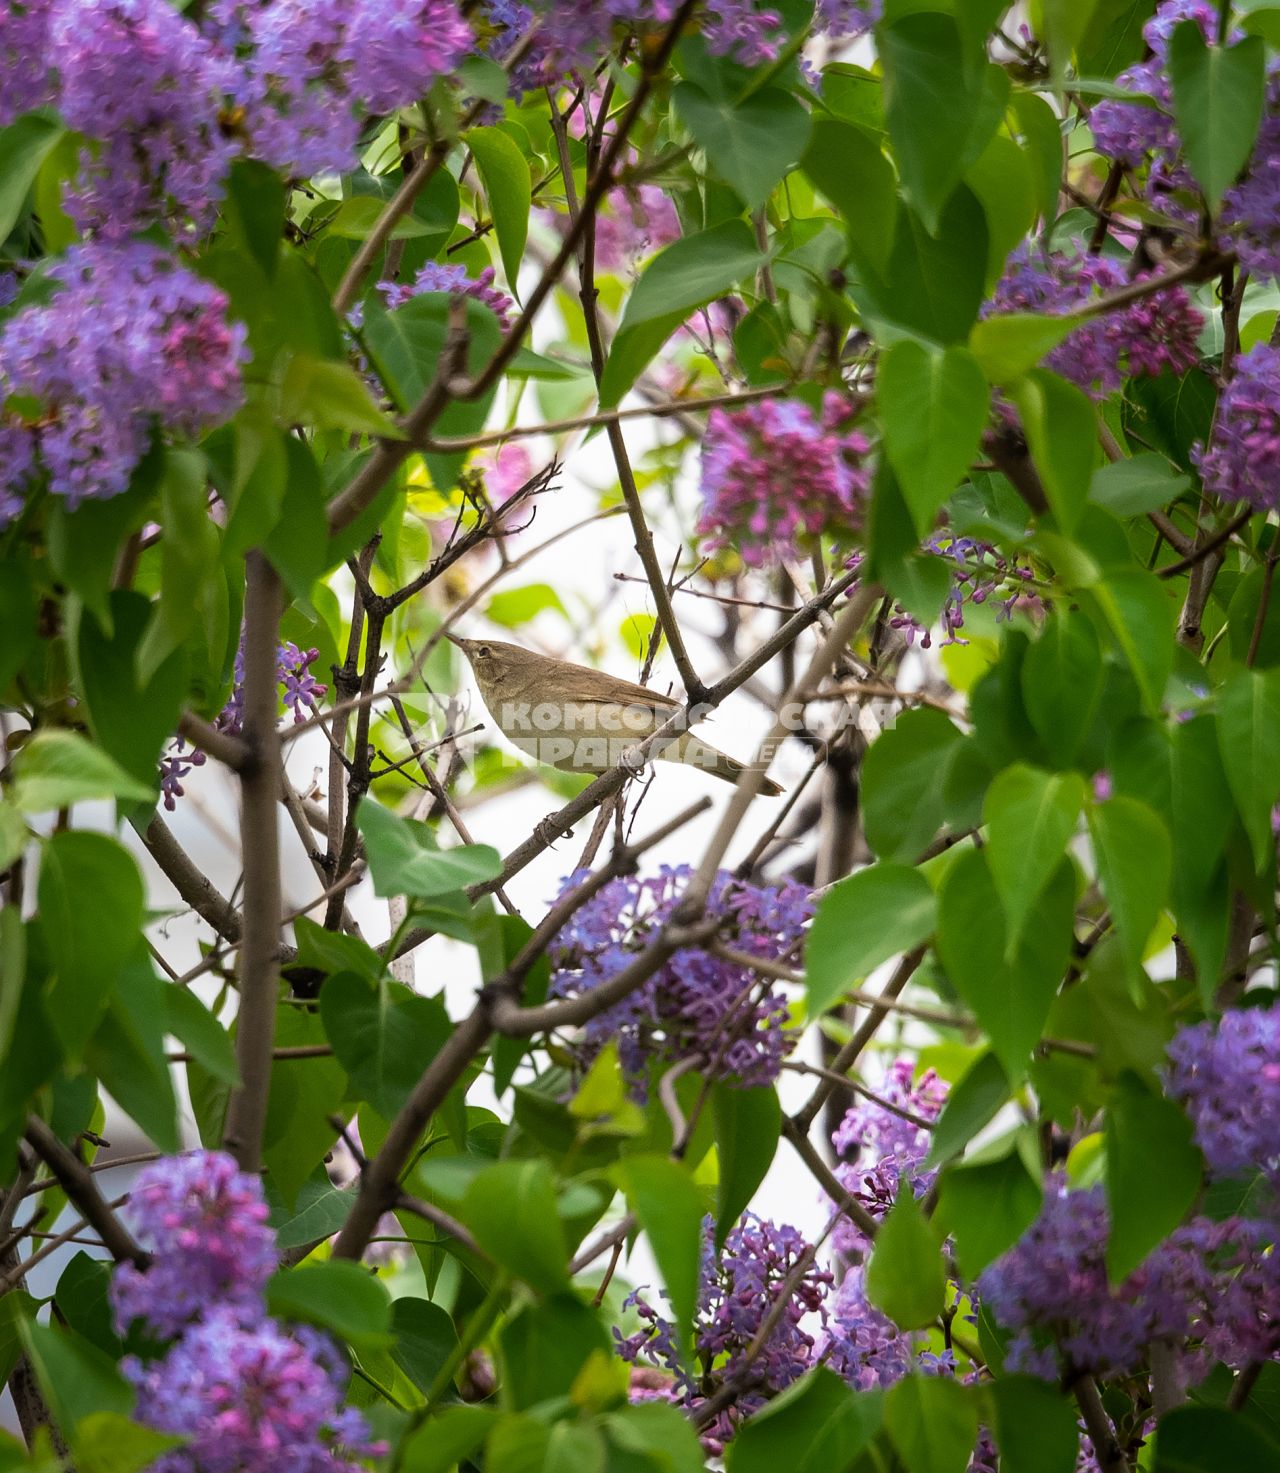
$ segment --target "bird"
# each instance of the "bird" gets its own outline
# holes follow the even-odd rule
[[[503,641],[463,638],[449,633],[445,636],[464,654],[475,677],[483,702],[504,736],[525,753],[560,770],[598,775],[629,760],[636,746],[683,707],[679,700],[600,670],[557,659]],[[654,756],[700,768],[732,784],[747,768],[739,761],[685,730],[660,743]],[[765,776],[760,791],[774,797],[784,790]]]

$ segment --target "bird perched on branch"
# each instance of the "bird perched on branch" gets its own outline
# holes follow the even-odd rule
[[[602,671],[556,659],[501,641],[447,636],[467,657],[486,707],[503,734],[518,748],[539,761],[565,771],[597,775],[630,759],[636,746],[684,708],[679,700]],[[658,743],[649,755],[703,769],[734,784],[746,766],[678,726],[670,737]],[[766,777],[760,791],[774,797],[783,789]]]

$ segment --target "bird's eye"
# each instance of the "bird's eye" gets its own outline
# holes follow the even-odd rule
[[[491,652],[490,648],[486,645],[481,645],[476,652],[481,658],[487,658],[490,656]]]

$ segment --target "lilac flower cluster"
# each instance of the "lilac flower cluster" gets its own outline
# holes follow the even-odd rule
[[[644,985],[585,1025],[582,1042],[584,1056],[591,1059],[608,1040],[617,1041],[623,1068],[637,1096],[644,1096],[650,1065],[695,1058],[707,1075],[748,1086],[773,1081],[794,1040],[786,1026],[788,1007],[782,991],[761,985],[750,969],[693,947],[677,951]],[[654,877],[613,879],[575,913],[550,947],[553,996],[571,996],[589,992],[625,968],[664,925],[681,898],[693,871],[688,866],[664,867]],[[788,879],[779,886],[753,886],[721,870],[711,887],[707,913],[721,919],[723,937],[732,948],[764,960],[792,959],[798,952],[814,907],[808,888]],[[565,881],[562,894],[580,884],[585,876],[579,871]]]
[[[510,0],[488,0],[486,22],[495,35],[490,52],[501,59],[510,53],[538,21],[531,46],[513,71],[513,83],[519,91],[533,90],[567,73],[589,70],[611,46],[618,27],[648,28],[670,24],[679,9],[679,0]],[[748,67],[776,61],[785,38],[780,13],[752,0],[724,0],[698,17],[709,54],[728,57]]]
[[[310,668],[319,657],[319,650],[314,647],[304,652],[292,641],[284,641],[277,646],[276,675],[281,704],[293,714],[294,723],[299,724],[313,714],[327,691],[327,686],[316,681]],[[177,798],[184,796],[183,782],[193,769],[204,765],[206,758],[204,752],[188,745],[182,736],[174,736],[160,764],[160,788],[166,810],[175,811]],[[219,730],[231,735],[240,735],[243,724],[244,677],[243,640],[235,658],[232,692],[214,724]]]
[[[237,68],[225,55],[167,0],[64,0],[53,7],[48,50],[59,77],[57,105],[66,123],[95,142],[82,154],[80,179],[68,203],[82,229],[123,238],[168,214],[203,233],[211,223],[237,143],[222,125],[228,96],[237,88]]]
[[[388,307],[394,309],[422,294],[436,292],[470,297],[492,309],[504,333],[509,327],[513,302],[510,296],[493,286],[495,275],[493,267],[485,268],[477,278],[470,277],[463,265],[428,262],[419,271],[411,285],[384,280],[377,285]]]
[[[596,264],[600,269],[615,273],[628,269],[641,257],[674,241],[681,233],[675,205],[666,191],[650,183],[617,190],[610,198],[610,210],[598,213],[595,224],[595,246]]]
[[[937,1173],[922,1166],[930,1147],[932,1123],[938,1118],[947,1097],[947,1085],[930,1069],[915,1080],[913,1061],[902,1057],[891,1063],[873,1093],[879,1098],[867,1098],[848,1110],[831,1140],[840,1162],[835,1173],[845,1188],[877,1221],[887,1214],[904,1182],[918,1198],[928,1191]],[[842,1218],[833,1237],[838,1252],[859,1255],[870,1247],[864,1235],[848,1218]]]
[[[1280,1185],[1280,1003],[1269,1008],[1247,1007],[1230,1010],[1216,1023],[1207,1021],[1179,1031],[1168,1047],[1167,1089],[1184,1105],[1194,1124],[1195,1138],[1213,1175],[1231,1177],[1261,1170]]]
[[[268,1213],[258,1177],[239,1171],[234,1161],[223,1153],[202,1152],[165,1159],[140,1171],[130,1195],[130,1215],[138,1243],[152,1255],[146,1269],[122,1263],[113,1279],[112,1292],[116,1320],[122,1332],[136,1319],[143,1320],[158,1337],[170,1338],[200,1317],[213,1301],[238,1311],[256,1306],[276,1265],[274,1232],[267,1226]]]
[[[1236,360],[1234,374],[1219,397],[1212,442],[1206,447],[1198,444],[1193,451],[1194,461],[1207,490],[1229,502],[1245,502],[1262,512],[1280,506],[1280,350],[1260,342]]]
[[[1257,278],[1280,277],[1280,80],[1273,74],[1268,91],[1266,108],[1246,175],[1224,194],[1221,218],[1223,226],[1232,232],[1240,264]]]
[[[614,1331],[618,1352],[625,1361],[662,1367],[674,1377],[671,1393],[680,1404],[693,1408],[701,1402],[709,1382],[727,1381],[746,1368],[745,1356],[778,1298],[785,1281],[812,1249],[797,1229],[746,1214],[727,1236],[720,1254],[715,1251],[713,1218],[708,1217],[703,1224],[703,1247],[694,1340],[701,1376],[693,1379],[680,1353],[674,1325],[638,1291],[627,1300],[642,1320],[641,1328],[628,1338]],[[785,1388],[811,1368],[817,1340],[802,1324],[812,1314],[822,1318],[824,1301],[833,1283],[832,1273],[810,1262],[795,1282],[780,1315],[750,1367],[757,1388],[738,1401],[732,1416],[720,1423],[711,1436],[722,1447],[739,1419],[762,1405],[769,1395]]]
[[[832,1368],[858,1391],[887,1388],[911,1373],[954,1374],[956,1367],[951,1351],[939,1355],[921,1347],[922,1335],[901,1330],[866,1298],[864,1265],[849,1266],[828,1309],[827,1323],[818,1351]]]
[[[351,167],[359,134],[359,114],[364,111],[380,113],[421,101],[436,80],[454,72],[474,42],[472,34],[451,0],[274,0],[256,5],[247,0],[220,0],[210,8],[223,46],[238,58],[244,78],[240,99],[245,112],[244,127],[255,154],[275,166],[302,176]]]
[[[157,1473],[357,1473],[354,1458],[380,1454],[360,1413],[342,1405],[348,1372],[335,1344],[322,1333],[306,1326],[283,1327],[264,1313],[263,1289],[275,1266],[275,1242],[258,1178],[239,1172],[231,1158],[221,1153],[201,1152],[161,1160],[140,1171],[129,1205],[138,1239],[152,1254],[147,1268],[118,1267],[111,1289],[115,1321],[122,1335],[139,1319],[157,1336],[174,1341],[162,1357],[145,1362],[128,1356],[121,1367],[138,1392],[136,1418],[153,1429],[189,1439],[150,1466]]]
[[[1117,390],[1126,376],[1157,376],[1164,373],[1185,374],[1199,359],[1198,340],[1205,321],[1182,286],[1173,286],[1134,301],[1120,309],[1087,319],[1045,357],[1046,365],[1098,398]],[[1036,253],[1025,243],[1009,257],[1006,269],[983,316],[996,316],[1017,311],[1063,316],[1086,309],[1093,300],[1129,284],[1122,264],[1105,256]]]
[[[983,1304],[1013,1334],[1007,1366],[1054,1380],[1060,1373],[1126,1374],[1140,1369],[1150,1343],[1161,1340],[1174,1349],[1186,1377],[1199,1379],[1216,1359],[1235,1369],[1280,1351],[1280,1273],[1274,1224],[1238,1217],[1217,1221],[1199,1216],[1179,1228],[1118,1286],[1109,1283],[1105,1263],[1108,1216],[1102,1187],[1070,1192],[1058,1181],[1046,1194],[1040,1216],[1014,1247],[981,1274],[977,1285]]]
[[[871,447],[865,435],[849,426],[850,407],[838,394],[827,394],[819,419],[803,401],[764,399],[735,410],[712,409],[702,447],[701,486],[703,505],[696,529],[709,552],[733,547],[749,566],[767,566],[786,556],[796,556],[824,531],[850,532],[861,525],[871,479],[864,461]]]
[[[0,126],[5,126],[23,113],[50,105],[55,95],[55,79],[48,66],[51,0],[0,0],[0,74],[4,79],[4,86],[0,93]]]
[[[1027,590],[1027,583],[1035,577],[1033,570],[1015,558],[1007,558],[991,545],[969,537],[957,537],[945,532],[928,537],[922,549],[951,565],[952,580],[939,617],[942,634],[940,646],[969,643],[962,633],[966,620],[965,608],[982,606],[995,597],[995,622],[1008,622],[1019,607],[1034,608],[1038,601]],[[933,631],[923,625],[899,603],[895,603],[889,619],[889,626],[902,632],[909,646],[919,639],[922,649],[933,647]],[[856,565],[851,557],[848,566]]]
[[[30,487],[38,470],[47,475],[51,490],[74,507],[86,498],[108,498],[124,491],[156,425],[190,436],[231,416],[242,401],[241,365],[246,356],[244,327],[226,320],[226,296],[153,245],[91,243],[71,248],[48,272],[60,288],[46,304],[28,307],[7,320],[0,335],[0,397],[17,396],[37,401],[40,409],[28,418],[12,411],[0,420],[0,458],[13,477],[0,517],[2,527],[17,510],[16,492]]]

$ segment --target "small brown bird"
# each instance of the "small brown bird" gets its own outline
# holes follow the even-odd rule
[[[548,657],[503,641],[458,638],[450,633],[447,637],[466,655],[485,704],[498,727],[513,744],[537,760],[565,771],[597,775],[618,765],[645,738],[662,726],[682,705],[673,698],[599,670]],[[732,784],[745,769],[742,763],[685,731],[663,743],[655,756],[701,768]],[[766,777],[760,791],[776,797],[783,789]]]

